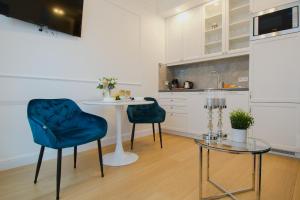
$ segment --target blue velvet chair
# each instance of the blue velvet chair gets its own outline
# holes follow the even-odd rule
[[[88,143],[93,141],[97,141],[99,158],[102,178],[104,177],[101,144],[101,139],[107,134],[107,124],[106,119],[83,112],[76,103],[68,99],[34,99],[29,102],[27,112],[29,122],[32,132],[34,142],[42,146],[41,147],[36,170],[34,182],[36,185],[45,147],[57,149],[57,162],[56,195],[56,199],[59,199],[61,174],[62,150],[64,148],[74,147],[74,168],[76,168],[77,152],[77,146]]]
[[[132,105],[128,106],[127,111],[128,118],[131,123],[133,123],[132,133],[131,138],[131,149],[133,149],[133,145],[135,133],[135,128],[136,124],[152,124],[153,136],[154,142],[155,140],[155,123],[157,123],[159,128],[160,143],[161,147],[162,148],[163,148],[162,139],[161,125],[165,120],[166,113],[164,109],[160,107],[155,98],[148,97],[143,98],[147,101],[154,101],[154,103],[153,104],[141,105]]]

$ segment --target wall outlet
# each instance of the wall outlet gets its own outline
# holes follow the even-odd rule
[[[248,82],[249,78],[247,77],[239,77],[238,80],[238,82]]]

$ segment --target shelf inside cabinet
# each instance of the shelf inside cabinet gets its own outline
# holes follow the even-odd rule
[[[218,27],[218,28],[207,30],[206,29],[205,33],[210,33],[222,30],[222,27]]]
[[[248,3],[237,7],[235,7],[231,9],[230,8],[230,12],[234,12],[240,10],[250,7],[250,3],[249,5]]]
[[[249,37],[251,36],[248,34],[242,34],[244,35],[233,36],[235,37],[230,37],[229,40],[237,40]]]
[[[248,19],[244,20],[242,20],[235,22],[232,23],[228,25],[233,26],[234,26],[247,23],[250,23],[250,20]]]
[[[205,17],[205,20],[208,20],[219,17],[222,17],[222,13],[219,13],[217,14]]]
[[[220,44],[223,42],[220,40],[218,41],[214,41],[206,43],[205,46],[211,46]]]

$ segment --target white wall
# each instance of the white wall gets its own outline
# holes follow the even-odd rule
[[[82,39],[55,32],[41,33],[35,25],[30,24],[2,16],[0,16],[0,89],[1,93],[0,100],[0,169],[9,168],[29,163],[36,162],[39,146],[33,142],[26,116],[26,108],[28,100],[34,98],[71,98],[79,102],[88,99],[97,99],[101,97],[100,92],[95,89],[97,79],[103,76],[113,76],[118,77],[121,83],[118,88],[127,88],[132,90],[134,96],[152,96],[156,94],[158,87],[158,63],[164,61],[164,21],[156,15],[156,0],[85,0]],[[81,106],[84,110],[104,116],[109,121],[109,132],[103,143],[107,144],[113,142],[114,134],[114,110],[110,108],[102,108],[94,106]],[[124,136],[128,137],[130,127],[126,116],[124,116]],[[55,151],[46,150],[46,159],[55,157]],[[142,127],[141,133],[147,134],[151,127]],[[81,150],[94,147],[94,145],[81,146]]]

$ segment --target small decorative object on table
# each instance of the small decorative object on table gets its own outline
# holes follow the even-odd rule
[[[209,131],[208,134],[205,134],[203,135],[206,140],[215,140],[219,138],[223,138],[224,137],[223,132],[223,126],[222,119],[223,117],[222,112],[226,107],[226,100],[222,92],[223,91],[216,91],[208,90],[207,93],[206,103],[204,107],[204,108],[208,109],[208,120],[209,118],[208,127]],[[219,112],[218,117],[219,117],[218,122],[218,127],[217,134],[213,132],[213,111],[214,109],[218,109]]]
[[[230,117],[232,129],[230,140],[237,142],[246,142],[247,138],[247,129],[254,124],[254,119],[251,115],[251,114],[240,109],[239,109],[230,113]]]
[[[99,79],[99,82],[97,88],[103,90],[103,100],[106,101],[111,102],[109,101],[114,101],[114,98],[111,97],[111,90],[115,88],[117,84],[117,79],[115,78],[109,77],[111,78],[104,77],[101,79]]]

